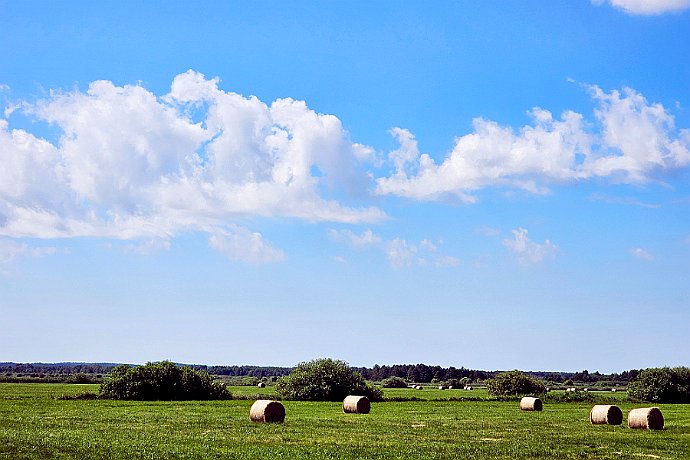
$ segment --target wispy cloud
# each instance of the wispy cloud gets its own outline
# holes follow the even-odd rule
[[[650,261],[654,259],[654,256],[646,250],[642,248],[638,247],[634,247],[636,248],[631,248],[629,252],[633,256],[640,259]]]
[[[634,206],[646,208],[650,209],[654,209],[661,208],[661,204],[656,204],[643,202],[635,198],[631,197],[625,197],[613,196],[601,193],[595,193],[589,196],[591,200],[611,204],[618,204]]]
[[[8,238],[0,238],[0,265],[10,263],[19,257],[24,256],[36,258],[55,254],[57,251],[55,247],[44,246],[40,247],[32,247],[25,243]]]
[[[385,240],[368,229],[364,230],[360,235],[348,230],[333,230],[329,230],[329,236],[336,242],[343,243],[355,248],[361,248],[372,247],[383,251],[391,265],[397,268],[429,265],[437,267],[451,267],[456,266],[461,262],[457,258],[440,253],[438,246],[430,240],[424,239],[417,243],[411,242],[401,238],[394,238],[390,240]]]
[[[130,244],[124,245],[123,252],[141,255],[149,255],[164,251],[168,251],[171,246],[171,240],[160,238],[150,238],[148,239],[140,240]]]
[[[503,243],[519,261],[522,265],[533,265],[541,263],[546,259],[555,257],[560,251],[559,247],[547,239],[542,243],[537,243],[529,239],[528,234],[528,230],[523,228],[512,229],[513,239],[504,239]]]
[[[592,4],[599,5],[608,3],[614,7],[620,9],[629,14],[636,15],[658,15],[673,12],[679,12],[690,8],[690,0],[592,0]]]
[[[496,228],[487,226],[483,226],[476,229],[475,228],[475,233],[488,237],[495,237],[500,235],[500,230]]]
[[[343,242],[355,247],[364,247],[381,243],[382,239],[378,235],[374,234],[372,230],[368,229],[364,230],[361,234],[357,234],[349,230],[337,230],[331,229],[329,232],[329,236],[334,240],[338,242]]]
[[[241,261],[253,263],[258,263],[277,262],[285,259],[285,254],[281,250],[273,248],[270,244],[266,243],[260,233],[251,231],[243,227],[234,226],[222,229],[217,228],[212,231],[209,240],[209,245],[214,249],[224,254],[230,259],[234,261]]]

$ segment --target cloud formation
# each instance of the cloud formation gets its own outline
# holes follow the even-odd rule
[[[453,150],[438,164],[427,154],[421,153],[413,134],[399,127],[391,131],[400,144],[400,148],[390,153],[389,158],[394,170],[390,176],[377,178],[377,193],[381,195],[395,195],[422,201],[450,199],[467,203],[476,202],[474,192],[489,187],[516,189],[538,194],[547,193],[552,185],[595,179],[604,179],[617,183],[639,184],[651,180],[658,174],[690,165],[690,129],[675,130],[673,118],[661,104],[651,104],[639,93],[629,88],[607,93],[596,86],[589,86],[588,90],[596,105],[593,122],[588,122],[580,113],[565,111],[558,120],[547,110],[535,107],[529,113],[533,123],[517,130],[480,117],[473,120],[474,132],[457,138]]]
[[[644,249],[639,247],[635,247],[630,249],[630,254],[637,258],[644,260],[650,261],[654,259],[654,256],[650,253]]]
[[[214,229],[209,238],[209,245],[214,249],[224,254],[231,260],[258,263],[274,262],[284,260],[286,255],[281,250],[273,248],[270,244],[266,243],[260,233],[251,231],[243,227],[233,226],[231,228],[219,229]]]
[[[345,244],[357,249],[372,247],[383,251],[391,265],[396,268],[431,265],[437,267],[453,267],[459,265],[460,261],[454,257],[439,253],[438,245],[427,239],[423,239],[417,244],[398,237],[391,240],[385,240],[368,229],[364,230],[360,235],[348,230],[332,230],[328,233],[332,240]]]
[[[361,163],[374,151],[352,142],[336,116],[315,113],[301,101],[280,98],[269,105],[253,97],[246,97],[218,89],[218,79],[207,79],[201,74],[190,70],[174,78],[170,93],[160,98],[139,85],[117,86],[108,81],[92,82],[86,91],[56,92],[36,103],[22,103],[20,111],[59,128],[60,136],[54,143],[21,129],[11,129],[8,118],[0,121],[0,214],[0,235],[17,238],[26,237],[48,238],[94,236],[127,239],[167,239],[182,231],[207,231],[224,251],[231,246],[215,229],[226,228],[239,216],[287,216],[306,220],[355,223],[381,220],[386,215],[375,207],[346,207],[338,197],[347,197],[357,189],[365,190],[369,179]],[[266,260],[278,258],[254,247]]]
[[[690,8],[690,0],[591,0],[593,4],[600,5],[606,2],[610,4],[614,7],[622,10],[629,14],[638,15],[658,15],[673,12],[679,12]]]
[[[544,243],[537,243],[529,239],[528,234],[528,230],[523,228],[512,229],[513,239],[504,239],[503,243],[519,261],[522,265],[533,265],[538,264],[549,258],[554,258],[560,252],[560,248],[549,240],[545,240]]]
[[[487,188],[517,189],[541,195],[556,185],[595,179],[617,183],[638,184],[662,178],[664,173],[690,165],[690,129],[676,129],[673,116],[660,104],[650,102],[630,87],[606,92],[596,86],[586,87],[595,105],[591,119],[570,110],[557,117],[539,107],[528,112],[533,122],[517,129],[482,118],[473,119],[474,132],[458,137],[451,152],[440,163],[421,151],[413,132],[396,126],[390,132],[400,145],[386,156],[391,170],[377,176],[379,158],[372,148],[351,141],[337,116],[317,113],[303,102],[288,98],[266,103],[253,96],[247,97],[220,89],[218,81],[191,70],[174,77],[169,93],[160,97],[139,85],[118,86],[108,81],[91,82],[86,91],[54,92],[37,102],[13,101],[5,110],[0,127],[0,238],[62,238],[88,236],[137,241],[126,250],[144,254],[169,249],[172,238],[183,232],[206,232],[211,246],[234,260],[265,262],[284,260],[285,254],[265,241],[260,233],[236,224],[254,216],[299,218],[310,222],[365,223],[386,219],[382,209],[362,203],[374,185],[377,195],[391,195],[423,201],[450,199],[467,203],[476,202],[478,191]],[[431,241],[414,243],[401,239],[385,241],[370,231],[359,234],[340,232],[337,237],[356,247],[374,245],[384,249],[393,266],[428,264],[456,266],[457,259],[441,256]],[[526,260],[537,260],[552,252],[548,244],[534,246],[518,228],[515,241],[503,242]],[[10,125],[17,112],[52,125],[59,134],[52,140]]]
[[[52,247],[32,247],[25,243],[21,243],[8,238],[0,238],[0,265],[11,262],[20,256],[37,257],[41,257],[54,254],[56,252],[56,248]]]

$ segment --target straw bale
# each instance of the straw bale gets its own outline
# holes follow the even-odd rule
[[[542,411],[542,402],[539,398],[533,397],[523,397],[520,402],[520,409],[524,411]]]
[[[628,415],[628,427],[635,429],[642,429],[659,430],[663,429],[664,423],[663,415],[658,407],[653,407],[649,408],[639,408],[631,410]]]
[[[259,388],[265,388],[266,386],[267,385],[263,382],[259,382],[257,386]]]
[[[270,400],[258,400],[251,406],[250,413],[250,420],[254,422],[276,423],[280,423],[284,422],[285,416],[285,409],[281,402]]]
[[[344,399],[343,404],[343,409],[345,413],[369,414],[370,410],[370,403],[369,399],[365,396],[361,396],[349,395]]]
[[[600,424],[617,425],[622,425],[623,414],[620,408],[615,405],[595,405],[590,412],[590,419],[591,423],[596,425]]]

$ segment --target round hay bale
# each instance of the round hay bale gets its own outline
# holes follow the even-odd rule
[[[597,425],[601,424],[616,425],[622,425],[623,414],[620,408],[615,405],[595,405],[590,412],[590,419],[591,423]]]
[[[267,385],[263,382],[259,382],[257,386],[259,388],[265,388],[266,386]]]
[[[424,388],[420,385],[418,385],[414,388],[418,390],[422,390]]]
[[[250,408],[250,420],[254,422],[273,423],[283,423],[285,418],[285,409],[281,402],[271,400],[256,400]]]
[[[628,427],[635,429],[640,429],[661,430],[664,426],[664,419],[659,407],[652,407],[650,408],[639,408],[631,410],[628,415]]]
[[[610,391],[615,392],[618,390],[616,388],[611,388],[613,389]]]
[[[437,388],[440,390],[445,390],[446,388],[445,386],[441,385]]]
[[[452,386],[451,384],[448,388],[449,390],[453,390],[454,388],[453,384]]]
[[[520,409],[524,411],[542,411],[542,402],[539,398],[533,397],[523,397],[520,402]]]
[[[343,404],[343,411],[346,413],[369,414],[370,410],[370,403],[369,399],[365,396],[361,396],[349,395],[344,399]]]

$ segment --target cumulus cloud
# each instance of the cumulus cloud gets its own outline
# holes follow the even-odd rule
[[[281,261],[285,259],[285,254],[281,250],[273,248],[271,245],[265,242],[262,235],[257,232],[253,232],[246,228],[237,226],[233,226],[223,229],[217,228],[212,231],[209,238],[209,245],[214,249],[226,255],[230,260],[257,263],[261,263]]]
[[[59,128],[60,138],[53,143],[27,131],[10,127],[10,113],[0,120],[0,214],[0,235],[16,238],[29,237],[48,238],[88,236],[166,241],[181,231],[196,231],[231,224],[240,216],[283,216],[315,221],[358,223],[382,220],[386,215],[376,207],[353,207],[342,204],[343,199],[353,199],[370,181],[362,162],[373,154],[373,149],[351,142],[338,117],[316,113],[300,100],[280,99],[269,103],[219,89],[219,79],[208,79],[198,72],[189,71],[174,77],[170,93],[160,97],[138,85],[117,86],[108,81],[93,81],[86,91],[54,92],[36,103],[22,103],[20,111]]]
[[[528,230],[523,228],[512,229],[513,239],[504,239],[503,243],[519,261],[522,265],[532,265],[542,263],[545,259],[555,257],[560,251],[559,247],[547,240],[540,244],[529,239],[528,234]]]
[[[690,0],[592,0],[592,4],[599,5],[605,3],[609,3],[614,7],[622,10],[629,14],[638,15],[658,15],[671,12],[679,12],[690,8]]]
[[[482,118],[474,119],[472,133],[457,138],[453,150],[439,163],[420,150],[412,133],[399,127],[391,131],[401,147],[388,155],[394,171],[390,176],[377,178],[377,194],[396,195],[418,200],[435,200],[450,199],[468,203],[477,201],[473,192],[489,187],[516,189],[538,194],[548,193],[551,185],[599,178],[618,183],[639,184],[651,180],[658,174],[690,165],[690,129],[676,130],[673,116],[660,104],[651,104],[639,93],[629,88],[608,93],[595,86],[587,86],[588,91],[596,105],[593,122],[578,113],[568,110],[557,119],[547,110],[535,108],[528,112],[533,122],[517,130]]]
[[[654,259],[654,256],[650,253],[644,249],[639,247],[635,247],[630,249],[630,254],[637,258],[644,260],[650,261]]]

